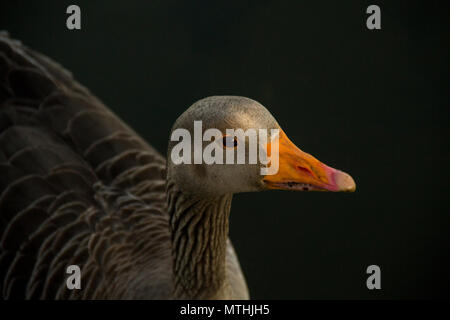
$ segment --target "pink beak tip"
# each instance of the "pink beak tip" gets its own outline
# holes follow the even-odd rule
[[[348,174],[344,172],[338,170],[337,169],[333,175],[334,181],[337,188],[337,191],[346,192],[354,192],[356,189],[356,185],[352,177]]]

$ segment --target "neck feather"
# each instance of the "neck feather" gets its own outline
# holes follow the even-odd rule
[[[194,195],[187,195],[180,191],[174,183],[167,182],[167,188],[168,202],[172,240],[172,251],[174,278],[174,294],[176,298],[187,299],[222,299],[226,289],[226,254],[229,225],[229,215],[231,204],[232,194],[214,197],[204,198]]]

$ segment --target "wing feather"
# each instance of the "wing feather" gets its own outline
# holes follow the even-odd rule
[[[0,294],[5,298],[108,298],[134,297],[133,286],[126,285],[134,272],[139,274],[159,258],[159,263],[169,263],[170,239],[164,193],[165,159],[125,124],[84,87],[77,83],[69,72],[48,58],[27,48],[3,32],[0,36],[0,284]],[[66,269],[71,263],[81,266],[84,281],[82,292],[68,290],[65,285]],[[136,249],[148,244],[152,238],[159,243],[144,255]],[[136,247],[137,239],[143,242]]]

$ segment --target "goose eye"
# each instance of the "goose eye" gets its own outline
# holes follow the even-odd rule
[[[223,139],[223,147],[226,148],[235,148],[237,145],[238,144],[237,139],[236,137],[228,136],[224,136]]]

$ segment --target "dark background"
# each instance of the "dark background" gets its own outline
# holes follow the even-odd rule
[[[357,191],[353,194],[274,192],[235,195],[231,216],[231,236],[239,256],[253,298],[297,299],[312,298],[428,298],[449,297],[450,212],[449,207],[449,133],[448,120],[450,72],[449,1],[253,1],[43,1],[0,1],[0,27],[29,46],[44,53],[64,65],[85,85],[156,148],[165,154],[170,127],[176,117],[195,101],[206,96],[227,94],[247,96],[260,102],[270,110],[285,131],[298,146],[329,165],[350,173],[357,182]],[[82,14],[82,31],[70,31],[65,27],[66,7],[70,4],[79,4]],[[366,9],[371,3],[381,6],[382,30],[371,31],[366,28]],[[366,287],[366,267],[372,264],[380,265],[382,289],[370,291]]]

